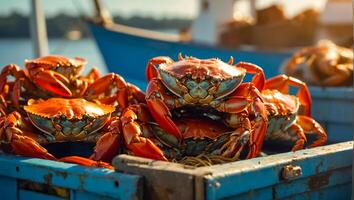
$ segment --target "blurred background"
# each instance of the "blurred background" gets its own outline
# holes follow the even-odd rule
[[[251,46],[258,46],[268,50],[269,44],[273,44],[272,48],[283,47],[295,47],[313,43],[319,38],[328,36],[323,27],[333,19],[333,13],[327,9],[327,14],[323,14],[328,1],[324,0],[315,0],[311,1],[305,0],[271,0],[253,1],[253,6],[248,0],[224,1],[233,5],[232,17],[229,16],[229,9],[224,13],[219,10],[219,14],[227,18],[222,24],[215,26],[203,23],[203,18],[209,20],[212,13],[202,13],[214,4],[207,5],[208,1],[194,0],[148,0],[104,0],[102,2],[112,16],[114,22],[125,25],[174,34],[184,34],[184,39],[230,48],[235,48]],[[104,74],[107,70],[101,54],[85,24],[82,17],[91,17],[95,15],[94,1],[82,0],[46,0],[40,2],[46,21],[49,49],[50,54],[59,54],[72,57],[78,56],[86,58],[90,66],[97,66]],[[30,36],[30,26],[31,0],[19,1],[1,0],[0,13],[0,66],[10,63],[23,64],[24,59],[33,58],[33,48]],[[333,38],[340,37],[342,43],[348,46],[352,45],[352,32],[347,33],[348,27],[352,29],[352,15],[343,9],[343,13],[335,12],[336,18],[340,18],[342,27],[347,35],[339,33]],[[291,28],[298,29],[306,34],[300,42],[288,38],[281,40],[268,29],[277,30],[277,34],[284,35],[294,32]],[[218,36],[207,35],[209,25],[213,30],[217,29]],[[352,11],[351,1],[337,0],[330,2],[348,2]],[[317,31],[315,35],[313,30],[318,28],[320,23],[323,31]],[[255,12],[257,12],[257,18],[254,18]],[[308,29],[305,24],[310,24]],[[198,31],[203,33],[198,36]]]

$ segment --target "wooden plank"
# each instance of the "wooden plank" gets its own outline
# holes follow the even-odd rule
[[[126,155],[119,155],[112,161],[117,170],[127,173],[131,173],[141,175],[145,177],[144,188],[144,199],[174,199],[178,200],[185,199],[204,199],[204,183],[203,176],[204,176],[210,173],[206,170],[200,171],[192,167],[185,166],[180,164],[161,161],[158,161]]]
[[[294,152],[279,154],[265,157],[225,164],[218,166],[209,167],[209,170],[211,170],[212,174],[205,177],[206,181],[206,193],[207,199],[214,199],[225,198],[246,192],[251,189],[255,190],[261,188],[278,184],[286,184],[287,182],[278,177],[283,167],[284,166],[290,164],[297,166],[301,166],[302,170],[301,178],[311,177],[317,174],[322,173],[341,168],[351,167],[353,158],[353,142],[346,142],[342,143]]]
[[[230,197],[226,198],[228,199],[247,200],[251,199],[254,200],[274,199],[291,200],[322,200],[345,199],[350,199],[351,195],[351,184],[350,182],[348,183],[342,184],[324,188],[319,190],[305,192],[303,193],[297,193],[293,195],[282,198],[279,198],[279,197],[275,195],[277,194],[273,187],[269,187],[258,190],[252,190],[247,193],[243,193],[243,194]],[[291,188],[291,184],[287,184],[290,186]]]
[[[145,177],[144,198],[151,199],[216,199],[233,197],[248,192],[255,194],[263,189],[263,196],[273,197],[276,190],[279,189],[279,198],[286,198],[285,192],[281,193],[288,190],[289,195],[306,192],[336,185],[344,184],[350,182],[352,161],[353,142],[342,143],[315,148],[263,157],[208,167],[190,168],[174,163],[164,162],[124,155],[118,156],[114,161],[114,165],[118,166],[118,170],[141,175]],[[281,179],[280,174],[284,166],[289,164],[302,167],[302,176],[289,182]],[[328,178],[328,182],[317,185],[316,178],[320,179],[324,175]],[[197,190],[198,187],[204,187],[204,190]],[[291,193],[289,188],[293,189]],[[182,190],[182,194],[178,193]],[[154,187],[158,189],[151,189]]]
[[[141,197],[141,191],[138,189],[141,188],[141,176],[118,173],[111,170],[100,168],[90,168],[81,166],[74,164],[65,163],[39,159],[32,158],[28,158],[6,155],[0,155],[0,175],[13,178],[18,178],[51,185],[97,194],[114,198],[129,199],[137,199]]]
[[[19,190],[18,199],[21,200],[38,200],[42,199],[49,200],[62,200],[64,199],[56,196],[54,196],[45,194],[32,191],[24,190]]]
[[[108,197],[90,193],[78,191],[75,191],[71,194],[74,196],[70,199],[73,200],[113,200],[113,198]]]

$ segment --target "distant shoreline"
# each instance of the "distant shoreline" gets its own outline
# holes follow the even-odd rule
[[[59,38],[64,39],[69,37],[71,33],[75,32],[79,38],[87,38],[89,34],[84,21],[80,17],[76,17],[65,14],[60,14],[51,18],[46,18],[47,32],[49,38]],[[153,30],[161,30],[164,32],[169,32],[167,30],[178,30],[190,27],[192,19],[170,18],[156,19],[152,17],[146,17],[136,16],[128,18],[123,17],[119,16],[114,16],[114,21],[120,24],[135,27]],[[29,17],[24,15],[14,12],[8,16],[0,16],[0,38],[30,38]]]

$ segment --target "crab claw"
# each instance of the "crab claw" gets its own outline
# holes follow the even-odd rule
[[[30,131],[33,131],[28,128],[26,123],[23,120],[20,114],[15,111],[7,116],[0,131],[0,136],[2,147],[7,146],[12,151],[16,154],[21,156],[39,158],[53,160],[57,159],[52,155],[34,139],[38,135]],[[21,131],[20,129],[21,126]]]
[[[114,167],[108,163],[100,161],[96,161],[86,158],[78,156],[68,156],[66,157],[65,157],[58,159],[58,161],[70,163],[76,164],[89,167],[99,167],[106,168],[112,170],[114,170]]]
[[[55,94],[59,95],[63,97],[70,97],[72,96],[72,92],[65,86],[69,84],[69,80],[63,75],[57,72],[49,70],[43,70],[45,71],[40,71],[36,73],[33,77],[33,81],[39,86]]]
[[[124,109],[127,105],[127,94],[128,96],[127,89],[127,84],[123,78],[117,74],[113,73],[110,73],[96,80],[90,85],[88,87],[84,95],[89,99],[94,99],[102,94],[104,94],[108,92],[107,88],[112,88],[112,84],[114,85],[116,90],[116,95],[115,93],[114,98],[106,98],[106,102],[102,102],[101,99],[97,99],[102,103],[111,104],[114,102],[111,102],[117,100],[120,108]]]
[[[311,115],[311,105],[312,101],[311,99],[311,95],[307,86],[306,83],[301,81],[297,79],[283,74],[284,75],[279,75],[271,78],[266,81],[265,88],[263,89],[275,89],[283,93],[289,93],[289,86],[292,86],[300,88],[299,89],[297,93],[297,95],[304,109],[304,113],[305,115],[310,117]]]
[[[121,119],[122,123],[122,127],[125,141],[127,148],[131,150],[134,155],[158,160],[167,160],[163,154],[160,148],[155,145],[150,139],[144,136],[143,137],[144,133],[149,131],[142,125],[150,120],[148,110],[146,107],[141,104],[138,105],[134,105],[130,106],[124,111]]]
[[[135,100],[140,103],[144,103],[145,101],[145,93],[141,91],[138,87],[130,83],[127,83],[129,90],[130,93]]]
[[[10,83],[14,83],[13,84],[11,95],[11,99],[14,104],[18,109],[19,105],[19,101],[21,93],[21,89],[22,85],[26,90],[33,90],[35,89],[28,79],[27,73],[18,66],[13,64],[11,64],[4,67],[3,68],[0,75],[0,94],[3,95],[7,94],[6,90],[10,89],[8,88]],[[8,76],[11,75],[15,78],[15,82],[8,82],[7,76]]]
[[[172,119],[172,115],[169,110],[163,99],[163,94],[159,93],[164,90],[162,84],[158,79],[154,79],[150,81],[148,85],[146,97],[147,105],[149,108],[150,112],[154,119],[160,126],[163,129],[168,133],[173,135],[179,139],[181,140],[182,139],[182,135],[180,131]]]
[[[149,60],[146,71],[146,76],[148,80],[149,81],[154,78],[158,76],[158,71],[155,65],[157,65],[165,63],[170,64],[168,63],[173,63],[173,60],[169,57],[162,56],[158,57],[155,57]]]
[[[244,62],[240,62],[236,64],[236,67],[240,67],[246,69],[247,72],[251,74],[255,74],[256,75],[252,78],[252,82],[258,90],[262,91],[264,87],[266,79],[265,80],[265,75],[263,69],[256,65],[251,63]]]
[[[117,155],[121,144],[121,122],[118,117],[112,117],[109,123],[108,121],[109,127],[109,131],[105,133],[97,140],[96,145],[94,149],[94,153],[90,156],[90,159],[94,160],[99,161],[111,162],[113,158]]]

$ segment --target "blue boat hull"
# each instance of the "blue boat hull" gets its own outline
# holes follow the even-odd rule
[[[184,55],[188,55],[200,58],[209,58],[216,57],[226,61],[232,56],[235,58],[236,62],[241,61],[252,62],[262,67],[268,77],[276,76],[279,72],[279,66],[287,59],[291,56],[291,53],[267,52],[251,51],[247,51],[231,49],[225,49],[199,45],[188,43],[169,42],[145,37],[141,37],[117,31],[112,31],[90,23],[88,25],[95,39],[105,61],[109,71],[117,73],[123,76],[127,81],[131,82],[141,88],[145,88],[147,83],[145,76],[145,68],[149,59],[158,56],[169,56],[175,60],[180,52]]]

